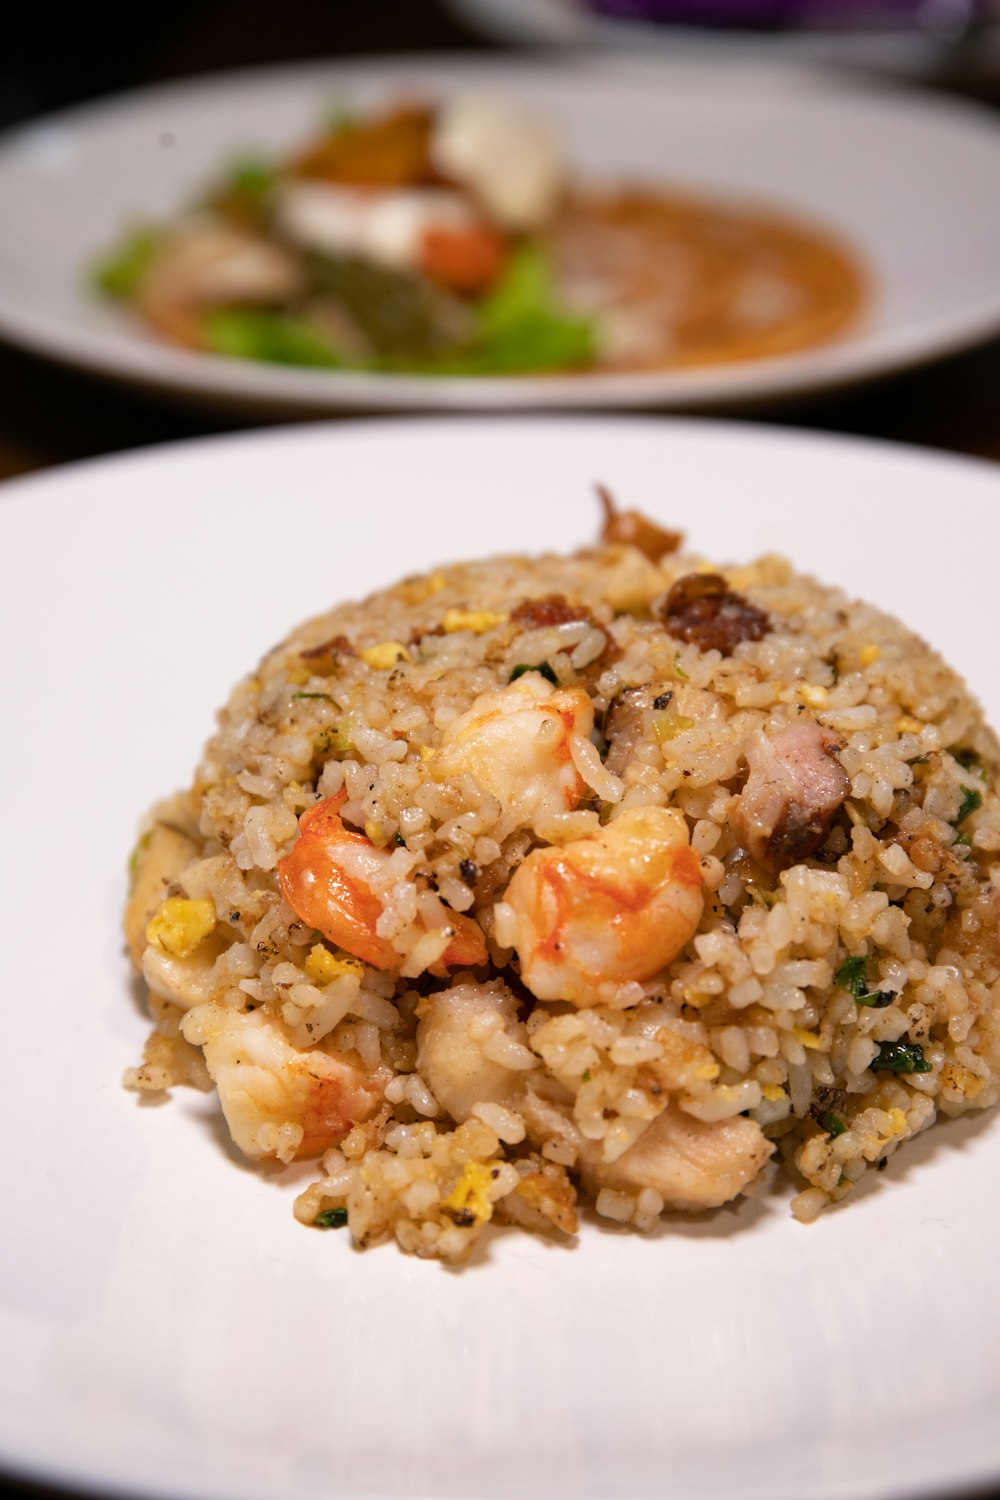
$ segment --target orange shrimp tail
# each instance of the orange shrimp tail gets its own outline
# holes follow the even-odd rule
[[[456,915],[453,922],[455,935],[442,956],[442,963],[446,966],[455,966],[474,967],[486,963],[488,956],[484,935],[479,925],[471,918],[461,915]]]

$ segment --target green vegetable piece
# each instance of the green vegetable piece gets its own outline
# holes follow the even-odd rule
[[[292,700],[322,700],[330,702],[334,701],[330,694],[319,692],[300,692],[292,693]]]
[[[858,1004],[871,1008],[884,1008],[893,1003],[896,997],[895,993],[890,991],[870,991],[867,986],[866,969],[866,960],[864,956],[856,956],[847,959],[836,972],[835,979],[836,984],[850,991]]]
[[[961,824],[966,817],[980,808],[983,801],[982,794],[978,791],[962,785],[961,787],[962,797],[957,815],[953,823],[955,827]]]
[[[932,1071],[932,1065],[924,1056],[922,1047],[915,1043],[893,1042],[881,1042],[879,1054],[870,1065],[872,1071],[881,1071],[899,1074],[924,1073]]]
[[[475,318],[465,304],[424,278],[353,256],[326,256],[314,253],[306,256],[306,268],[312,293],[339,302],[350,321],[360,329],[374,353],[375,368],[436,371],[436,361],[459,352],[475,337]],[[365,366],[365,360],[353,360],[355,366]]]
[[[342,1227],[346,1225],[348,1220],[348,1212],[346,1208],[338,1207],[332,1207],[319,1213],[313,1222],[314,1227],[325,1229]]]
[[[280,364],[332,368],[340,367],[341,361],[330,343],[303,319],[258,309],[240,308],[222,308],[209,313],[204,321],[203,328],[208,345],[214,352],[232,357]]]
[[[558,685],[558,679],[553,669],[546,660],[539,664],[519,664],[515,666],[510,675],[509,681],[513,682],[529,672],[536,671],[553,685]]]
[[[559,307],[554,294],[552,271],[548,258],[539,246],[526,243],[512,254],[496,286],[481,303],[479,311],[479,348],[475,366],[479,374],[509,374],[585,367],[593,363],[596,352],[596,329],[592,320]]]
[[[689,674],[680,666],[680,651],[675,649],[673,668],[675,676],[682,681],[689,681]]]
[[[128,232],[110,252],[94,264],[91,274],[94,285],[109,296],[124,300],[133,296],[137,291],[151,264],[160,242],[160,232],[149,226],[137,226]]]
[[[833,1138],[845,1133],[848,1127],[838,1115],[830,1111],[825,1111],[817,1117],[817,1122],[825,1132]]]
[[[395,835],[394,842],[396,847],[406,847],[405,841],[401,834],[397,832]]]

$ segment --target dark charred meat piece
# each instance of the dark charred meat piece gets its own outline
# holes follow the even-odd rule
[[[341,634],[319,645],[300,652],[301,659],[309,665],[312,671],[320,675],[328,675],[337,669],[339,658],[352,656],[356,654],[348,638]]]
[[[692,573],[682,577],[673,584],[660,613],[668,633],[675,638],[695,645],[702,650],[716,649],[728,657],[742,641],[758,641],[772,628],[768,615],[742,596],[732,591],[723,577],[715,573]]]
[[[605,545],[622,544],[634,546],[641,551],[653,562],[657,562],[664,556],[678,550],[683,540],[683,533],[671,531],[661,527],[635,510],[622,511],[618,509],[611,493],[605,485],[597,484],[596,490],[604,512],[604,520],[599,538]]]
[[[812,854],[822,843],[849,790],[849,780],[835,753],[844,744],[812,720],[791,724],[769,735],[760,730],[745,749],[749,774],[732,817],[733,832],[755,860],[774,869],[782,869]]]
[[[551,627],[591,619],[587,607],[572,604],[563,595],[550,595],[541,598],[524,600],[511,612],[510,622],[527,630]]]
[[[605,735],[608,745],[605,764],[613,774],[621,776],[634,757],[636,749],[645,736],[647,714],[652,710],[667,708],[673,693],[661,683],[623,689],[610,703],[605,718]]]

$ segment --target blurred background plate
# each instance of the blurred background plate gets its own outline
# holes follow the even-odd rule
[[[1000,132],[994,118],[975,106],[827,78],[810,72],[691,61],[654,67],[415,60],[285,67],[154,88],[49,118],[8,135],[0,148],[0,335],[56,359],[148,388],[233,409],[274,414],[344,409],[635,406],[712,407],[833,387],[897,370],[962,347],[1000,328]],[[277,153],[300,141],[337,100],[362,110],[405,93],[434,97],[472,87],[516,96],[553,119],[582,177],[610,181],[645,178],[685,188],[771,202],[823,223],[857,249],[870,268],[875,289],[869,316],[841,340],[803,353],[727,365],[639,374],[462,379],[308,370],[221,359],[165,346],[97,299],[84,283],[87,266],[127,222],[171,214],[234,156],[253,149]]]
[[[1000,5],[997,0],[830,0],[824,8],[822,0],[770,0],[643,0],[447,0],[452,12],[487,35],[507,41],[546,47],[602,47],[636,52],[652,50],[668,55],[754,56],[775,62],[833,65],[915,79],[968,72],[981,77],[1000,75]]]
[[[182,1088],[162,1107],[143,1105],[119,1084],[147,1035],[120,934],[126,857],[145,806],[187,777],[229,685],[297,620],[412,571],[489,551],[581,546],[596,535],[595,478],[666,525],[686,527],[694,549],[736,560],[778,547],[802,567],[900,614],[965,672],[994,722],[1000,718],[1000,674],[983,603],[995,594],[1000,485],[995,467],[871,443],[719,423],[584,418],[329,424],[188,443],[66,469],[4,486],[0,503],[2,677],[17,719],[1,784],[6,1070],[1,1096],[4,1225],[0,1275],[0,1468],[93,1493],[184,1500],[508,1500],[910,1500],[1000,1478],[1000,1299],[995,1296],[1000,1119],[996,1110],[941,1124],[899,1154],[848,1203],[807,1228],[790,1217],[790,1182],[709,1216],[674,1215],[649,1239],[587,1222],[575,1248],[518,1233],[493,1233],[460,1273],[385,1247],[357,1254],[344,1235],[308,1232],[292,1218],[291,1198],[314,1173],[309,1162],[278,1173],[236,1160],[211,1098]]]

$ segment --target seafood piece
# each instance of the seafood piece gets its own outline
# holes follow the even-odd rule
[[[656,807],[630,808],[597,834],[557,847],[533,850],[515,873],[504,898],[514,913],[522,980],[540,1000],[567,1000],[582,1006],[599,1001],[604,988],[652,978],[683,949],[698,927],[704,904],[699,859],[690,846],[686,820],[678,811]]]
[[[554,690],[539,673],[531,670],[497,692],[480,694],[469,711],[447,726],[439,752],[430,763],[431,774],[438,782],[463,774],[470,775],[501,804],[502,816],[494,835],[500,843],[515,828],[526,825],[535,828],[547,817],[573,809],[586,789],[574,762],[570,738],[575,735],[588,742],[593,728],[593,708],[588,693],[581,687]]]
[[[290,853],[277,863],[282,893],[296,915],[331,941],[380,970],[396,970],[402,965],[402,956],[376,930],[384,908],[371,886],[391,884],[391,850],[377,848],[364,834],[347,828],[339,815],[347,794],[343,792],[310,808],[299,821],[299,835]],[[474,920],[458,913],[449,914],[449,942],[440,959],[441,964],[474,966],[486,961],[486,948],[482,931]]]
[[[294,254],[282,246],[232,226],[216,222],[194,222],[174,231],[160,246],[138,293],[137,304],[144,315],[170,337],[197,347],[204,342],[200,319],[207,308],[228,304],[279,305],[297,294],[303,286],[302,270]]]
[[[222,1005],[203,1004],[188,1012],[180,1026],[187,1041],[203,1049],[209,1073],[218,1090],[221,1105],[235,1145],[252,1160],[273,1157],[286,1161],[314,1156],[337,1144],[353,1125],[368,1118],[379,1103],[384,1078],[363,1074],[347,1060],[325,1048],[300,1052],[291,1045],[279,1020],[262,1012],[243,1013]]]

